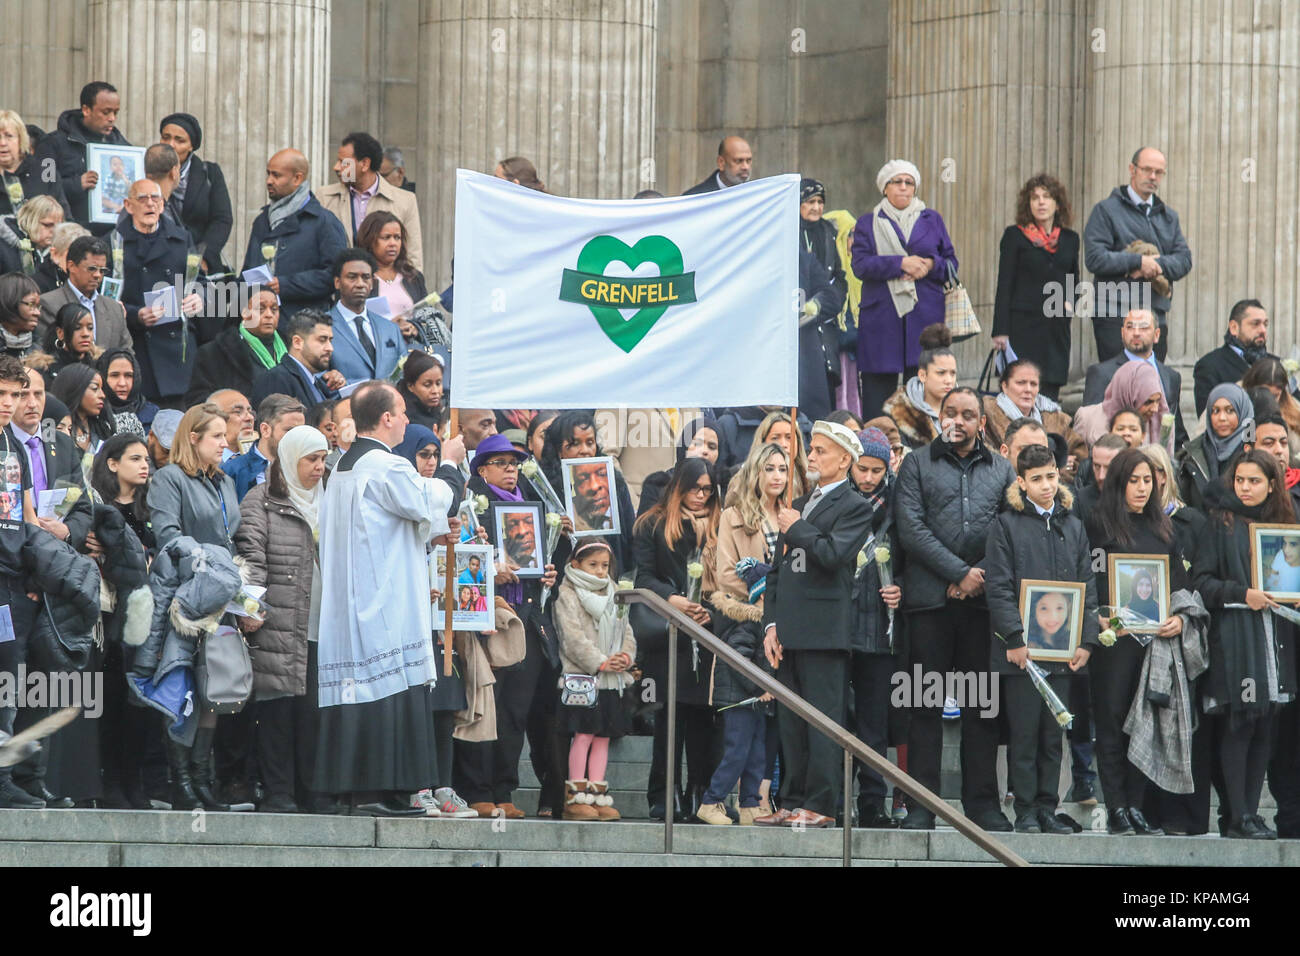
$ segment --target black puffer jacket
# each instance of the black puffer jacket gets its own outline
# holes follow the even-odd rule
[[[990,616],[990,670],[1007,674],[1021,674],[1020,668],[1007,661],[1006,650],[1025,646],[1023,621],[1020,610],[1021,583],[1024,579],[1086,583],[1084,607],[1072,609],[1075,614],[1082,613],[1081,643],[1091,652],[1098,644],[1098,601],[1089,541],[1082,523],[1071,511],[1073,495],[1065,487],[1059,488],[1052,513],[1044,518],[1024,498],[1017,483],[1007,488],[1005,498],[1008,506],[990,526],[986,550],[986,593]],[[1047,661],[1037,662],[1050,674],[1067,673],[1067,664]]]
[[[78,671],[84,669],[89,661],[100,608],[100,578],[97,564],[44,530],[32,525],[24,525],[25,537],[21,553],[23,567],[28,577],[28,588],[41,594],[43,598],[28,648],[28,663],[31,668],[49,671]]]
[[[909,558],[903,578],[903,608],[908,611],[931,610],[945,605],[947,585],[960,581],[973,566],[982,567],[989,527],[996,517],[1005,491],[1015,478],[1011,465],[978,442],[965,469],[944,440],[940,439],[904,458],[899,470],[893,513],[899,541]],[[983,597],[970,599],[983,605]]]
[[[128,525],[122,512],[112,505],[95,504],[93,515],[95,536],[106,554],[101,569],[102,578],[116,590],[115,613],[105,616],[106,639],[110,641],[124,640],[128,646],[137,646],[147,639],[151,625],[153,605],[152,593],[149,588],[146,550],[133,529]]]
[[[716,708],[723,708],[762,694],[762,688],[714,656],[711,693],[709,703]],[[769,675],[773,674],[764,654],[762,624],[754,621],[734,622],[721,638],[734,650]],[[761,713],[770,714],[774,712],[774,703],[770,701],[747,705]]]

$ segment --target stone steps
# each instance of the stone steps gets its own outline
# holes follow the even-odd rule
[[[663,825],[623,821],[611,824],[494,820],[382,819],[296,815],[193,813],[161,811],[0,811],[0,866],[493,866],[839,866],[843,832],[836,829],[797,831],[757,828],[690,826],[675,828],[675,855],[662,855]],[[1206,837],[1117,837],[1086,833],[1072,836],[1001,834],[1003,842],[1030,862],[1043,865],[1204,866],[1300,866],[1300,840],[1257,843]],[[852,837],[855,866],[995,865],[990,857],[954,830],[943,826],[932,832],[855,830]]]

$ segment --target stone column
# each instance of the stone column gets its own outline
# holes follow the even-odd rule
[[[961,378],[975,378],[989,349],[1000,237],[1005,227],[1013,222],[1016,196],[1023,182],[1039,171],[1048,171],[1064,183],[1075,208],[1074,228],[1081,232],[1089,203],[1080,190],[1083,159],[1090,145],[1081,128],[1080,62],[1087,37],[1082,1],[1069,0],[1047,6],[1014,1],[954,5],[940,0],[891,0],[889,40],[889,79],[885,151],[888,158],[906,158],[918,167],[923,182],[917,196],[943,216],[961,265],[960,273],[986,333],[957,347]],[[1092,348],[1091,327],[1076,319],[1073,331],[1074,368],[1083,370],[1081,347]],[[874,181],[875,167],[862,172]]]
[[[421,192],[429,288],[442,288],[452,275],[455,169],[459,166],[491,173],[498,160],[518,154],[533,161],[548,191],[563,195],[602,198],[628,197],[653,184],[655,34],[656,0],[422,0],[420,10],[420,148],[418,169],[411,172]]]
[[[5,67],[0,73],[0,105],[18,112],[27,124],[35,124],[48,132],[54,129],[61,111],[78,106],[78,93],[86,81],[88,0],[0,0],[0,61]]]
[[[265,201],[265,160],[285,146],[301,149],[311,162],[311,182],[317,187],[332,180],[332,156],[327,153],[329,102],[331,0],[89,0],[89,76],[114,83],[121,95],[120,127],[132,144],[147,145],[158,141],[158,120],[176,109],[196,115],[205,133],[199,155],[220,164],[233,200],[234,226],[224,256],[237,266],[241,263],[251,222]]]
[[[1127,166],[1135,149],[1150,144],[1167,155],[1168,174],[1159,194],[1177,213],[1193,255],[1193,271],[1176,285],[1169,320],[1171,362],[1186,367],[1221,343],[1231,304],[1241,298],[1260,298],[1271,316],[1270,347],[1286,356],[1298,340],[1296,231],[1300,228],[1300,130],[1296,107],[1300,94],[1300,5],[1286,0],[1124,0],[1096,0],[1089,25],[1091,52],[1087,54],[1087,201],[1095,203],[1128,179]],[[1189,373],[1184,371],[1185,390],[1190,394]]]

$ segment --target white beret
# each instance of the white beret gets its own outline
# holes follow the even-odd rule
[[[876,183],[879,191],[883,194],[886,183],[900,173],[910,174],[914,179],[918,192],[921,186],[921,178],[918,170],[912,163],[901,159],[891,159],[879,171],[876,178]]]

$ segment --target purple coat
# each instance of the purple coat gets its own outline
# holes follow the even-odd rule
[[[920,352],[919,335],[924,327],[945,320],[944,284],[947,278],[947,262],[956,270],[958,263],[953,246],[941,217],[936,211],[927,208],[921,212],[912,230],[911,239],[904,247],[912,255],[935,259],[935,266],[925,278],[917,282],[918,303],[906,316],[905,331],[893,303],[886,280],[902,277],[901,256],[877,255],[871,211],[863,215],[855,226],[851,250],[853,272],[863,281],[859,316],[857,362],[859,371],[869,373],[898,373],[917,364]]]

